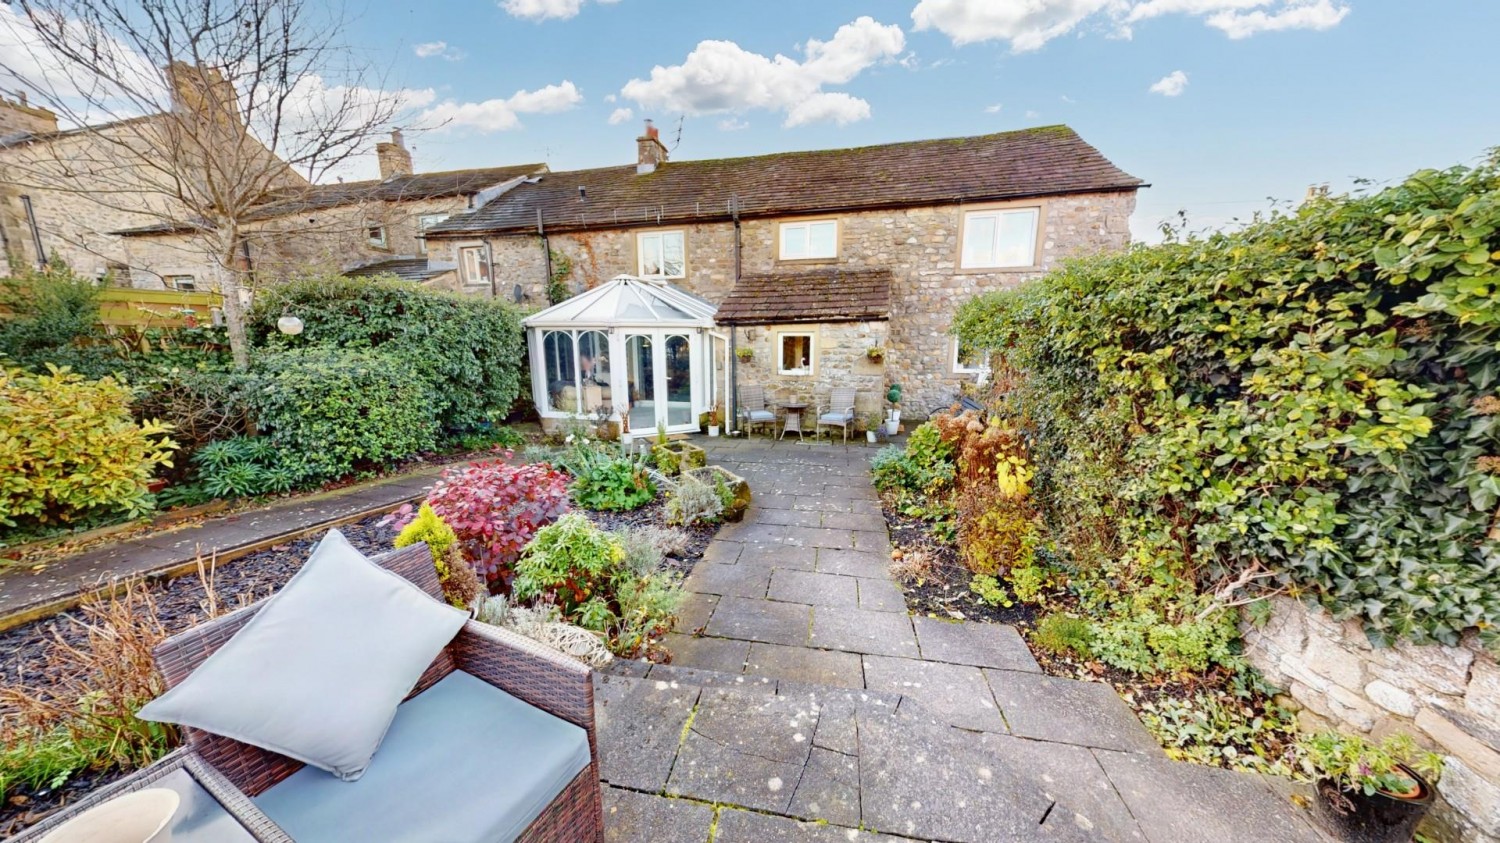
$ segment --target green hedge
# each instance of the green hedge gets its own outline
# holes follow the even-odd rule
[[[342,477],[355,470],[382,467],[435,446],[437,425],[429,386],[420,378],[412,377],[408,361],[381,352],[356,349],[310,348],[259,354],[251,369],[245,394],[261,429],[277,450],[276,466],[289,471],[297,485],[312,485]]]
[[[1003,405],[1030,422],[1038,499],[1076,564],[1101,591],[1189,594],[1260,565],[1293,594],[1315,597],[1342,617],[1360,617],[1372,639],[1456,642],[1463,630],[1477,627],[1492,640],[1500,617],[1500,543],[1489,537],[1500,501],[1500,294],[1500,155],[1480,165],[1422,172],[1375,194],[1315,201],[1232,232],[1076,261],[1017,291],[983,295],[961,309],[954,330],[964,341],[999,350],[997,363],[1015,369],[1018,381]]]
[[[447,431],[459,431],[502,420],[520,391],[525,355],[519,316],[512,307],[492,300],[431,291],[402,280],[321,277],[290,281],[261,292],[250,317],[249,331],[256,346],[272,349],[324,346],[377,349],[400,362],[432,389],[440,426]],[[302,334],[292,338],[277,332],[276,321],[285,314],[298,316],[305,324]]]

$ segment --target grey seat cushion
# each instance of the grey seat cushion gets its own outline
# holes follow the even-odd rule
[[[826,413],[819,417],[819,422],[824,424],[841,425],[852,421],[853,417],[853,413],[845,413],[834,412],[830,413]]]
[[[750,410],[746,412],[746,417],[751,421],[757,422],[764,421],[774,421],[776,417],[771,411],[763,410]]]
[[[345,782],[315,767],[305,767],[252,800],[262,811],[299,843],[330,841],[507,841],[516,838],[590,762],[586,730],[539,710],[471,675],[455,671],[421,694],[402,704],[379,750],[359,782]]]

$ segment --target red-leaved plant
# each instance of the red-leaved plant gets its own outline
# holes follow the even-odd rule
[[[500,462],[482,462],[445,471],[425,501],[455,531],[465,558],[488,582],[508,584],[514,562],[539,529],[557,520],[568,508],[568,477],[545,464],[515,466]],[[409,503],[396,511],[384,521],[399,531],[416,516],[416,508]]]

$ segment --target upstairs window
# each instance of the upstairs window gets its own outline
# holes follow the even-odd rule
[[[459,251],[459,260],[462,279],[466,284],[490,284],[492,279],[491,270],[487,247],[483,246],[462,247]]]
[[[834,220],[782,223],[780,227],[780,260],[792,260],[833,259],[837,257],[838,247],[838,223]]]
[[[164,278],[167,288],[181,291],[196,291],[195,277],[191,275],[169,275]]]
[[[430,228],[448,219],[449,214],[424,214],[417,217],[417,254],[426,255],[428,250],[425,232]]]
[[[637,234],[638,276],[645,278],[681,279],[685,277],[685,240],[683,231],[663,231]]]
[[[368,242],[370,246],[381,249],[387,248],[387,235],[385,226],[373,223],[367,223],[365,227]]]
[[[1030,267],[1036,265],[1036,242],[1039,212],[1038,208],[1018,208],[1010,209],[965,211],[962,238],[961,269],[975,269]]]

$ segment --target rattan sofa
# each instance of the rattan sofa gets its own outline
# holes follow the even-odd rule
[[[408,700],[457,670],[470,674],[536,708],[586,730],[590,762],[517,838],[523,841],[603,841],[603,819],[593,701],[592,672],[586,666],[519,635],[471,620],[425,671]],[[107,787],[32,828],[18,840],[36,840],[80,812],[114,796],[151,786],[166,766],[189,769],[199,781],[256,839],[270,843],[292,843],[292,839],[250,801],[302,768],[301,762],[224,737],[189,728],[185,731],[186,747],[146,770]],[[177,685],[244,626],[259,608],[257,603],[175,635],[156,648],[155,659],[169,687]],[[376,557],[375,561],[441,600],[441,590],[431,556],[422,543]],[[412,804],[414,811],[443,811],[443,805]]]

